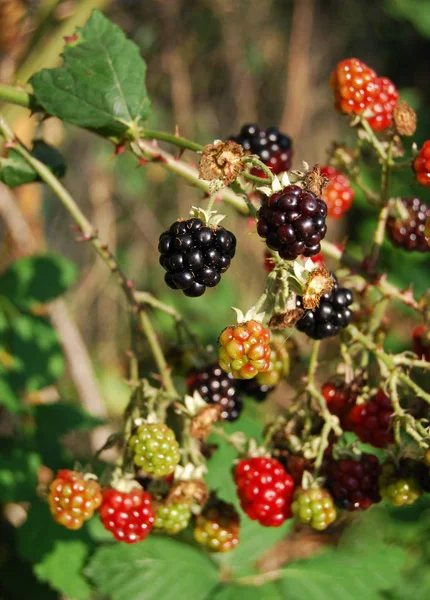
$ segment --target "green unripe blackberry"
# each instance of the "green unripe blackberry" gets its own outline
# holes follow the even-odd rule
[[[298,488],[295,493],[292,509],[293,514],[301,523],[310,525],[314,529],[320,531],[324,530],[335,521],[337,514],[332,497],[329,492],[323,489],[319,488],[305,490],[302,488]]]
[[[415,472],[405,468],[405,464],[398,467],[391,463],[386,463],[382,468],[382,472],[379,478],[379,489],[382,498],[389,501],[393,506],[400,507],[414,503],[423,492]]]
[[[161,504],[156,507],[156,519],[154,525],[155,529],[164,531],[170,535],[175,535],[187,527],[191,517],[191,511],[189,506],[185,504]]]
[[[196,524],[194,531],[194,537],[197,542],[212,552],[228,552],[234,549],[237,545],[239,541],[240,519],[238,514],[232,505],[219,501],[216,504],[205,509],[202,514],[197,517]]]
[[[161,477],[173,473],[180,459],[179,445],[172,430],[165,424],[145,424],[140,425],[129,441],[129,446],[133,454],[133,460],[136,466],[157,477]]]

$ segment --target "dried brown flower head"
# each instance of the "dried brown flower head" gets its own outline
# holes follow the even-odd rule
[[[166,499],[166,504],[186,504],[191,505],[195,503],[201,506],[205,505],[209,498],[209,491],[204,481],[197,479],[180,481],[172,487]]]
[[[271,318],[269,322],[269,328],[276,330],[282,330],[290,327],[294,327],[301,318],[305,311],[300,308],[296,308],[283,313],[274,314]]]
[[[190,432],[191,436],[204,441],[209,435],[213,424],[221,418],[222,408],[220,405],[208,405],[201,410],[191,421]]]
[[[334,281],[330,273],[323,267],[312,270],[305,285],[302,300],[304,308],[308,310],[313,310],[319,306],[320,299],[323,294],[332,290],[334,283]]]
[[[394,110],[393,115],[394,124],[397,132],[401,135],[406,136],[411,136],[415,133],[417,125],[417,117],[415,112],[406,102],[402,101],[398,101]]]
[[[242,161],[243,155],[243,150],[242,146],[232,141],[225,142],[219,141],[218,142],[204,146],[199,164],[199,178],[208,181],[218,181],[225,185],[231,184],[244,169],[244,165]]]
[[[314,193],[318,196],[321,196],[323,189],[327,185],[328,181],[325,177],[322,176],[320,170],[320,166],[317,164],[305,174],[304,187],[308,190]]]

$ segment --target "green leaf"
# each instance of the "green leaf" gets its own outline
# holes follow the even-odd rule
[[[102,594],[106,594],[112,600],[139,600],[157,598],[164,600],[176,600],[180,599],[205,600],[218,583],[217,570],[208,557],[192,547],[165,537],[151,536],[142,543],[131,546],[116,544],[98,549],[92,558],[85,572],[95,583]]]
[[[246,586],[230,584],[232,585],[224,585],[209,596],[208,600],[285,600],[289,596],[285,596],[276,584],[272,583],[270,583],[260,586]]]
[[[2,503],[28,501],[35,497],[38,482],[37,477],[37,472],[41,464],[41,460],[39,454],[27,448],[25,444],[16,442],[4,441],[0,441],[0,498]]]
[[[60,348],[55,330],[47,321],[39,317],[21,314],[11,320],[9,329],[6,333],[5,345],[8,351],[14,359],[14,367],[8,371],[6,376],[8,384],[17,392],[27,391],[32,392],[53,384],[64,371],[64,359]]]
[[[83,127],[98,130],[104,134],[123,135],[129,128],[149,117],[149,104],[145,84],[146,64],[140,56],[138,48],[132,41],[127,40],[121,29],[112,23],[95,9],[86,24],[77,30],[77,40],[71,45],[66,45],[63,54],[63,63],[59,68],[39,71],[31,79],[37,102],[48,114],[56,116],[65,121]]]
[[[64,466],[65,454],[61,442],[61,438],[70,431],[87,431],[101,424],[99,419],[87,413],[79,407],[61,402],[58,402],[54,404],[37,406],[34,411],[37,428],[35,434],[36,446],[42,457],[43,463],[54,470]]]
[[[90,596],[90,588],[81,572],[88,555],[93,548],[93,544],[86,530],[86,526],[77,531],[71,531],[56,523],[52,518],[48,505],[36,499],[30,509],[27,520],[17,532],[17,550],[20,557],[32,563],[34,574],[42,581],[49,582],[49,584],[63,595],[78,600],[87,600]]]
[[[17,307],[22,310],[27,310],[36,305],[48,302],[63,294],[76,278],[76,269],[75,265],[63,257],[53,254],[35,255],[23,258],[14,262],[0,278],[0,296],[4,296]]]
[[[47,582],[53,588],[63,595],[76,600],[88,600],[91,596],[91,587],[81,574],[81,571],[87,558],[88,552],[88,546],[83,542],[79,540],[70,540],[68,541],[59,541],[55,542],[53,550],[45,556],[43,561],[34,567],[34,572],[40,581]]]
[[[20,407],[20,403],[18,398],[14,392],[12,388],[6,379],[7,375],[6,370],[0,365],[0,405],[4,406],[9,412],[15,413],[19,412]]]
[[[36,172],[21,155],[13,149],[10,149],[7,157],[0,158],[0,180],[11,188],[31,182],[42,181]],[[34,140],[33,147],[31,154],[50,168],[56,177],[60,178],[65,175],[66,169],[63,157],[59,151],[42,140]]]

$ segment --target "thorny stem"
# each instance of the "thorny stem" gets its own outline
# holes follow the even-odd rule
[[[347,328],[353,339],[361,343],[367,350],[371,352],[384,364],[388,371],[392,373],[399,366],[395,356],[388,354],[381,348],[380,348],[364,334],[358,330],[356,326],[350,324]],[[395,374],[401,382],[412,390],[421,398],[430,404],[430,394],[426,392],[419,386],[407,375],[403,372],[400,371]],[[422,368],[430,369],[430,364],[425,361],[418,361],[423,364],[418,365]],[[416,366],[416,363],[412,358],[409,365],[410,367]]]
[[[0,132],[9,144],[12,144],[15,151],[20,154],[57,196],[76,223],[82,235],[82,239],[90,242],[117,280],[124,292],[130,308],[133,321],[133,314],[137,312],[139,325],[147,339],[167,392],[173,396],[177,395],[167,364],[151,322],[142,306],[139,306],[134,294],[133,284],[126,278],[115,257],[106,245],[102,243],[90,222],[82,212],[70,194],[45,164],[33,157],[23,145],[15,137],[13,133],[0,115]]]
[[[318,451],[315,462],[315,476],[317,476],[322,463],[325,451],[328,445],[329,437],[332,430],[338,435],[342,435],[342,429],[340,428],[336,419],[330,412],[327,407],[326,400],[316,387],[314,381],[316,372],[318,365],[318,356],[321,342],[319,340],[313,342],[311,354],[308,369],[306,389],[309,393],[318,403],[321,415],[325,421],[322,429]]]

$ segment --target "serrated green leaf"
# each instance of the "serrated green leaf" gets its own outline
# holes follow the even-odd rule
[[[23,157],[13,149],[10,149],[7,157],[0,157],[0,180],[11,188],[24,184],[42,180],[39,176]],[[55,148],[42,140],[34,140],[33,147],[31,154],[50,168],[56,177],[60,178],[64,176],[66,171],[64,160],[60,152]]]
[[[76,125],[101,131],[106,135],[123,135],[129,127],[146,119],[149,115],[149,101],[146,90],[145,81],[146,64],[139,54],[138,47],[131,41],[127,39],[121,29],[111,23],[100,11],[94,10],[86,24],[77,30],[77,40],[71,45],[66,45],[63,54],[63,63],[59,68],[39,71],[31,79],[37,103],[49,114]]]
[[[58,541],[54,543],[53,550],[44,557],[43,561],[34,567],[34,572],[39,580],[50,584],[50,586],[65,596],[74,600],[88,600],[91,596],[91,587],[81,574],[81,571],[87,558],[88,552],[88,547],[82,540],[71,540],[67,541]]]
[[[180,599],[205,600],[218,583],[218,575],[215,567],[208,557],[192,547],[168,538],[151,536],[142,543],[130,546],[116,544],[100,548],[91,559],[85,572],[96,585],[99,591],[109,596],[110,600],[146,600],[157,598],[164,600],[176,600]]]
[[[77,271],[75,265],[63,257],[53,254],[35,255],[23,258],[14,262],[0,278],[0,296],[4,296],[17,307],[21,310],[27,310],[36,305],[48,302],[63,294],[75,280]]]
[[[28,501],[35,497],[38,482],[37,477],[37,472],[41,464],[41,460],[39,454],[27,448],[25,444],[16,442],[4,441],[0,441],[0,500],[2,503]]]
[[[64,371],[64,359],[60,348],[55,330],[47,321],[39,317],[21,314],[11,320],[4,342],[8,351],[15,361],[12,369],[7,372],[6,380],[13,390],[20,392],[26,391],[33,392],[54,383]]]

